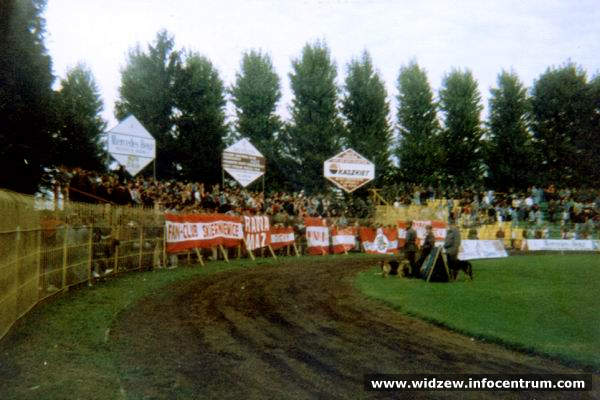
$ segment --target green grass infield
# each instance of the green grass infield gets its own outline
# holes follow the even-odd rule
[[[383,279],[377,268],[358,274],[355,285],[368,296],[382,301],[396,309],[474,337],[502,344],[512,348],[556,358],[566,364],[600,369],[600,256],[596,254],[545,254],[514,256],[502,259],[478,260],[472,262],[475,278],[471,283],[461,271],[456,282],[448,283],[428,283],[424,281],[397,277]]]

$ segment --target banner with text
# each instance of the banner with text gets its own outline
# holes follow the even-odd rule
[[[273,249],[278,249],[290,245],[294,244],[295,238],[294,231],[293,227],[271,227],[270,236],[271,244]]]
[[[191,214],[183,215],[165,214],[166,251],[170,253],[174,253],[184,251],[195,248],[208,248],[220,245],[227,247],[234,247],[240,244],[244,236],[243,226],[241,217],[218,214]]]
[[[552,251],[600,251],[599,244],[598,246],[599,241],[589,240],[580,240],[550,239],[528,239],[526,242],[528,251],[541,251],[545,250]]]
[[[244,226],[244,237],[247,245],[250,250],[253,250],[266,247],[271,244],[271,232],[269,218],[268,216],[243,216]]]
[[[329,228],[326,223],[326,219],[315,217],[305,217],[304,220],[306,230],[307,250],[308,254],[315,255],[329,254]]]

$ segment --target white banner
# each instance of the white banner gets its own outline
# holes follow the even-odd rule
[[[244,234],[247,246],[251,250],[266,247],[271,244],[271,239],[270,224],[268,216],[243,216],[244,224]]]
[[[508,257],[508,255],[501,240],[462,240],[461,243],[458,259],[463,260],[481,259],[490,258],[501,258]]]
[[[595,240],[578,240],[544,239],[527,239],[527,249],[530,251],[539,251],[543,250],[554,251],[600,251],[599,241]]]
[[[306,226],[306,230],[307,246],[310,247],[314,247],[329,246],[329,228],[326,226]]]
[[[239,239],[243,238],[243,231],[241,223],[229,221],[216,221],[204,223],[200,222],[192,222],[182,223],[169,221],[165,221],[166,226],[167,238],[167,243],[176,243],[189,241],[202,240],[206,241],[218,238]]]

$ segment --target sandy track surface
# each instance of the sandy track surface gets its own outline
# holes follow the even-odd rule
[[[596,398],[599,392],[436,392],[375,393],[363,391],[363,375],[372,373],[581,373],[550,360],[523,354],[466,337],[401,314],[375,301],[365,298],[354,288],[352,282],[357,272],[374,266],[374,259],[352,261],[341,258],[324,258],[309,264],[288,258],[275,267],[259,267],[205,277],[168,287],[165,291],[145,299],[123,314],[111,331],[111,341],[118,354],[124,392],[132,398],[391,398]]]

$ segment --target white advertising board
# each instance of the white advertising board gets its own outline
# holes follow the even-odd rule
[[[501,240],[462,240],[458,256],[458,259],[463,260],[481,259],[490,258],[501,258],[508,257],[508,255]]]
[[[527,249],[530,251],[544,251],[542,250],[551,251],[600,251],[598,241],[590,240],[581,240],[547,239],[527,239]]]
[[[329,159],[324,162],[324,177],[348,193],[352,192],[375,178],[375,169],[374,164],[356,152],[352,149],[348,149]]]
[[[115,127],[107,132],[107,149],[109,154],[133,176],[134,176],[155,159],[156,153],[156,146],[155,141],[151,134],[147,131],[135,117],[132,115],[122,121]]]
[[[223,169],[235,179],[241,185],[245,187],[264,174],[266,170],[266,164],[264,156],[246,139],[242,139],[227,148],[223,151],[222,165]]]

